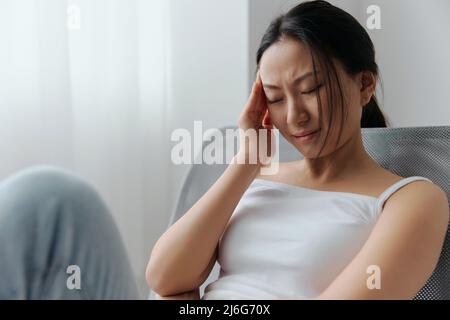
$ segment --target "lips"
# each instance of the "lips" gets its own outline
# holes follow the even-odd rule
[[[299,132],[295,134],[292,135],[297,138],[304,137],[308,136],[317,132],[321,130],[319,129],[315,130],[312,130]]]

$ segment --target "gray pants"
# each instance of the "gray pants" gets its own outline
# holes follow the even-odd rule
[[[88,184],[72,174],[61,169],[45,166],[38,166],[21,171],[0,182],[0,299],[138,299],[137,288],[126,252],[118,230],[106,206],[99,196]]]

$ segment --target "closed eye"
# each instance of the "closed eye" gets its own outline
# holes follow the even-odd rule
[[[283,100],[281,99],[279,100],[271,101],[267,100],[267,103],[270,104],[274,104],[279,102]]]
[[[302,94],[311,94],[313,93],[322,87],[322,85],[318,85],[318,86],[311,90],[306,92],[302,92]]]
[[[303,94],[307,95],[312,94],[319,90],[323,85],[319,85],[309,91],[303,92],[300,93]],[[272,100],[274,101],[267,100],[267,103],[270,104],[274,104],[282,101],[282,99],[277,99],[279,100]]]

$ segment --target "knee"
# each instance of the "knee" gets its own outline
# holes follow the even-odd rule
[[[87,211],[93,211],[97,212],[99,210],[85,210],[89,206],[100,207],[104,206],[97,192],[85,181],[73,173],[61,168],[45,165],[39,165],[30,167],[17,172],[0,183],[0,215],[28,215],[31,213],[50,211],[39,209],[50,205],[57,206],[73,207],[82,210],[71,210],[71,212],[76,212],[81,215]]]

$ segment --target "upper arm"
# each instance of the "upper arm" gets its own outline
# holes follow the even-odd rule
[[[449,216],[449,204],[445,192],[437,186],[429,182],[419,181],[407,185],[395,192],[386,203],[370,236],[360,251],[349,264],[317,299],[412,299],[424,285],[434,270],[439,259],[448,226]],[[380,272],[380,288],[369,289],[367,282],[373,271],[368,269],[371,266],[376,266]]]

